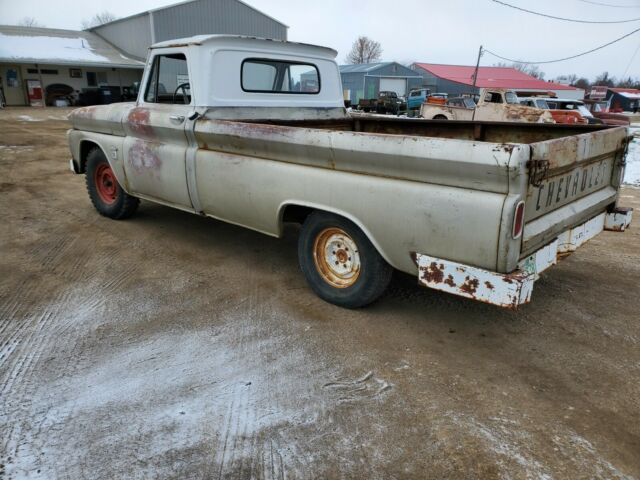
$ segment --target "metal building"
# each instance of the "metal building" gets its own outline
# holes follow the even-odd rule
[[[404,96],[413,88],[419,87],[422,82],[422,77],[414,71],[396,62],[384,62],[378,63],[347,65],[340,65],[340,72],[342,80],[344,100],[350,100],[352,104],[357,104],[360,99],[370,99],[377,98],[380,91],[394,91],[400,96]]]
[[[478,88],[500,88],[511,89],[517,92],[554,92],[559,98],[584,99],[584,90],[571,86],[538,79],[511,67],[479,67],[475,92],[473,88],[473,76],[475,72],[475,66],[449,65],[421,63],[413,63],[410,68],[416,73],[420,74],[422,78],[422,85],[431,89],[431,93],[446,93],[452,96],[473,93],[478,93]]]
[[[633,112],[640,109],[640,89],[626,88],[607,88],[606,99],[609,103],[610,110],[616,112],[622,111]]]
[[[0,26],[0,86],[9,105],[37,105],[46,100],[48,105],[66,101],[73,104],[108,103],[130,97],[127,92],[136,92],[135,82],[140,80],[149,46],[157,42],[202,34],[234,34],[286,40],[288,26],[263,13],[240,0],[190,0],[120,19],[83,31],[7,26]]]
[[[91,31],[117,47],[128,55],[141,60],[145,59],[148,47],[157,42],[203,34],[236,34],[275,39],[286,40],[288,26],[280,22],[240,0],[190,0],[123,18],[92,28]]]

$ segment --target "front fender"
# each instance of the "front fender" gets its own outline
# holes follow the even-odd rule
[[[84,165],[86,158],[82,158],[82,152],[89,152],[92,148],[84,148],[90,144],[94,145],[102,150],[110,165],[118,182],[127,193],[131,193],[130,192],[124,166],[124,158],[123,147],[124,137],[110,135],[106,134],[76,130],[70,130],[68,133],[68,139],[72,157],[78,173],[84,173],[85,170]]]

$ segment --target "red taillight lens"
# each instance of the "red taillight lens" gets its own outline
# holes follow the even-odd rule
[[[524,201],[521,201],[516,205],[514,219],[513,223],[512,236],[515,240],[521,236],[523,230],[524,222],[525,205]]]

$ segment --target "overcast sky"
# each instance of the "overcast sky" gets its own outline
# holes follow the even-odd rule
[[[396,0],[392,2],[379,0],[246,0],[250,4],[289,26],[289,40],[326,45],[339,51],[338,62],[342,63],[354,39],[359,35],[366,35],[380,42],[383,48],[383,60],[407,63],[413,61],[474,65],[480,44],[503,56],[527,61],[540,61],[566,57],[599,46],[640,27],[640,21],[610,25],[595,25],[572,23],[545,18],[514,10],[487,0]],[[107,10],[120,17],[175,3],[170,0],[95,0],[83,2],[71,0],[0,0],[0,24],[16,24],[25,16],[31,16],[49,28],[80,29],[82,20],[90,18],[95,12]],[[615,77],[627,76],[640,77],[640,31],[630,37],[600,51],[575,60],[540,66],[547,80],[563,74],[575,74],[591,78],[604,71]],[[622,20],[640,17],[640,0],[504,0],[519,6],[556,16],[587,20]],[[487,54],[482,59],[481,65],[492,65],[501,60]],[[589,2],[610,4],[618,7],[598,5]]]

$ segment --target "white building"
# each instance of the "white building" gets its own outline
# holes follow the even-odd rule
[[[73,91],[72,95],[76,98],[83,96],[94,100],[101,95],[107,96],[105,87],[116,87],[108,92],[114,96],[113,100],[117,100],[122,87],[127,87],[140,79],[144,63],[127,56],[92,32],[13,26],[0,26],[0,69],[1,85],[8,105],[25,105],[36,103],[38,95],[45,94],[49,103],[53,102],[65,88],[52,86],[65,85]],[[38,83],[41,87],[41,94],[36,90]]]
[[[124,90],[141,78],[148,47],[157,42],[203,34],[233,34],[286,40],[288,26],[240,0],[190,0],[126,17],[83,31],[7,26],[0,26],[0,83],[8,105],[23,105],[34,104],[34,97],[43,92],[48,105],[69,97],[64,92],[73,91],[73,99],[88,104],[119,101]]]

